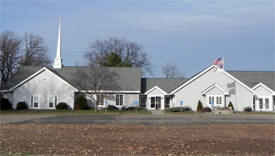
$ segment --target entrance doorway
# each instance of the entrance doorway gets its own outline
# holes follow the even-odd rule
[[[151,101],[150,99],[151,105],[150,104],[151,108],[152,109],[157,109],[155,110],[160,109],[161,109],[161,97],[159,96],[158,96],[151,97]]]

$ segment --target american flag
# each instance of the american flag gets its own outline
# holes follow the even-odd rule
[[[221,56],[220,58],[215,59],[213,63],[213,64],[218,66],[219,68],[223,68],[224,64],[224,60]]]

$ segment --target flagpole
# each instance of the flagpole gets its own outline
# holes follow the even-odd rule
[[[225,60],[223,56],[223,70],[225,70]]]

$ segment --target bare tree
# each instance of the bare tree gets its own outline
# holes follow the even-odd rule
[[[103,66],[106,65],[105,61],[108,56],[112,53],[113,53],[121,57],[122,61],[123,62],[128,64],[131,66],[136,67],[140,67],[144,70],[142,71],[145,72],[151,73],[151,65],[148,58],[147,54],[143,51],[144,47],[137,43],[125,40],[125,39],[116,38],[112,37],[112,38],[105,40],[98,40],[94,42],[90,45],[89,50],[85,55],[85,57],[88,61],[88,63],[93,63],[99,66]]]
[[[183,78],[185,77],[183,72],[180,71],[176,65],[173,65],[169,63],[166,63],[166,65],[162,67],[162,74],[163,74],[165,78]]]
[[[21,65],[40,66],[44,66],[49,65],[50,61],[48,56],[47,55],[47,51],[48,49],[46,44],[44,40],[41,36],[32,34],[25,33],[23,40],[24,41],[24,45],[23,54],[20,63]]]
[[[1,33],[0,38],[0,51],[1,49],[0,57],[0,72],[1,83],[1,87],[7,83],[18,64],[19,58],[19,53],[21,41],[14,33],[9,31],[4,31],[6,32]]]
[[[97,110],[97,106],[102,102],[104,102],[100,99],[105,98],[110,98],[112,91],[119,89],[119,88],[116,82],[117,81],[117,77],[116,73],[113,72],[107,67],[98,66],[93,64],[88,65],[90,66],[84,67],[78,67],[75,73],[74,79],[75,83],[82,93],[84,93],[89,96],[92,101],[95,110]]]

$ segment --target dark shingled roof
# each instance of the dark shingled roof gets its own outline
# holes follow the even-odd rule
[[[187,81],[189,79],[177,79],[155,78],[141,78],[141,69],[133,67],[109,67],[108,69],[115,73],[119,77],[117,82],[120,87],[120,90],[127,91],[141,91],[142,94],[149,90],[155,86],[157,86],[168,93],[170,92]],[[226,71],[239,80],[244,83],[251,88],[260,83],[264,84],[270,88],[275,91],[275,71]],[[43,67],[22,66],[9,82],[2,90],[9,89],[13,87],[24,80],[30,76],[43,68]],[[59,76],[72,85],[77,88],[77,87],[74,83],[73,76],[77,68],[88,68],[86,67],[80,67],[66,66],[61,69],[55,69],[51,67],[46,67],[52,71]]]
[[[31,66],[21,66],[17,71],[15,75],[12,76],[12,77],[4,87],[0,89],[7,90],[5,89],[10,89],[24,80],[35,73],[42,69],[44,67],[35,66],[37,67]]]
[[[275,91],[275,71],[226,71],[229,73],[239,80],[244,83],[251,88],[252,88],[259,83],[262,83],[274,91]]]
[[[166,78],[142,78],[141,85],[142,85],[141,88],[142,89],[141,92],[144,93],[154,87],[157,86],[163,90],[168,93],[170,92],[179,86],[187,81],[189,79],[181,78],[177,78],[179,79],[173,78],[168,79]]]
[[[141,70],[140,68],[130,67],[109,67],[108,70],[115,73],[117,76],[117,85],[119,86],[119,90],[128,91],[140,91],[141,89]],[[5,89],[9,89],[16,85],[30,76],[36,72],[43,68],[44,67],[36,67],[24,66],[19,69],[19,70],[17,74],[12,78],[9,84],[5,86]],[[65,66],[60,69],[56,69],[52,67],[46,67],[50,70],[62,78],[76,88],[78,88],[77,87],[74,82],[74,75],[78,68],[84,69],[88,67],[85,67]]]

